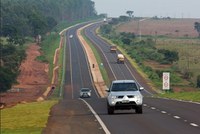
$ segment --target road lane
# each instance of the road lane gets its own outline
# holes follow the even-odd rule
[[[88,62],[82,47],[76,35],[76,30],[85,25],[83,24],[73,27],[67,30],[66,35],[66,40],[67,44],[66,49],[66,62],[65,83],[65,87],[63,91],[63,100],[60,100],[59,103],[52,107],[48,121],[47,126],[43,131],[44,134],[56,134],[54,133],[63,134],[90,134],[88,133],[95,134],[103,134],[105,133],[101,125],[97,122],[95,117],[88,107],[83,101],[79,99],[79,91],[81,87],[89,87],[92,91],[92,97],[93,99],[98,98],[94,90],[95,90],[92,81],[90,72],[88,66]],[[69,35],[73,35],[72,39]]]
[[[144,133],[153,134],[158,133],[167,134],[171,133],[176,134],[193,134],[200,133],[199,122],[200,117],[199,116],[200,105],[195,104],[195,106],[188,106],[191,104],[182,102],[178,103],[174,101],[169,102],[169,100],[159,99],[148,97],[152,94],[145,93],[144,104],[145,102],[144,109],[144,114],[138,115],[133,111],[121,111],[115,112],[118,114],[112,115],[107,115],[106,103],[106,99],[88,100],[88,102],[100,116],[110,131],[110,132],[115,134],[126,133],[133,133],[140,134]],[[142,80],[142,78],[138,76],[135,69],[131,67],[130,63],[127,61],[125,61],[126,65],[116,64],[114,60],[116,55],[109,52],[109,47],[108,43],[96,36],[95,31],[99,24],[94,24],[85,29],[85,33],[87,37],[88,37],[99,52],[105,64],[109,64],[106,66],[111,68],[106,70],[111,71],[107,73],[114,73],[113,76],[116,76],[115,79],[134,79],[136,78],[138,82],[148,90],[148,92],[155,93],[149,89],[151,88]],[[198,109],[195,112],[194,109]]]

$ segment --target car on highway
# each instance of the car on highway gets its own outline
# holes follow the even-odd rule
[[[91,97],[91,89],[87,88],[81,88],[80,91],[80,97],[82,98],[86,98]]]
[[[140,92],[145,88],[141,87],[139,88],[138,84],[133,80],[114,80],[116,81],[112,81],[110,88],[107,90],[108,94],[107,99],[107,110],[108,114],[113,114],[114,112],[114,110],[126,110],[135,109],[136,113],[142,114],[143,112],[142,106],[143,104],[143,97],[141,93]]]
[[[72,34],[68,37],[73,38],[73,35]]]

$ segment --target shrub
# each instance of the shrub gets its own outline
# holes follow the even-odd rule
[[[200,75],[198,75],[197,78],[197,88],[200,88]]]

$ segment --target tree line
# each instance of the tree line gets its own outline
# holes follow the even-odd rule
[[[71,22],[75,20],[81,19],[93,16],[97,15],[96,14],[94,7],[94,3],[90,0],[36,0],[1,0],[1,30],[2,28],[1,36],[5,36],[9,38],[11,42],[23,44],[24,42],[24,37],[27,36],[35,36],[39,34],[43,34],[50,30],[61,21],[66,21]]]
[[[48,32],[52,30],[56,25],[62,22],[69,22],[69,23],[87,18],[96,17],[96,12],[94,6],[94,2],[90,0],[1,0],[1,17],[0,15],[1,20],[0,24],[1,28],[0,37],[1,37],[0,48],[0,92],[6,91],[6,90],[10,89],[13,83],[16,82],[17,75],[19,74],[19,67],[21,63],[26,57],[25,51],[23,45],[25,42],[26,37],[34,37],[38,35],[38,34],[43,35]]]

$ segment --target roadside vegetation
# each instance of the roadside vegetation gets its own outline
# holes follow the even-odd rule
[[[33,43],[38,43],[41,47],[40,51],[43,54],[35,59],[49,64],[49,80],[52,76],[53,64],[53,58],[55,51],[55,49],[59,47],[60,39],[59,32],[66,28],[70,26],[87,20],[91,20],[97,18],[96,12],[94,8],[94,3],[90,0],[75,0],[63,0],[59,1],[51,0],[46,0],[45,2],[41,0],[34,1],[30,0],[1,0],[1,29],[0,38],[1,36],[0,47],[0,92],[5,92],[10,89],[12,85],[16,83],[16,79],[20,72],[19,68],[21,64],[26,57],[25,52],[28,44]],[[60,93],[62,78],[64,78],[62,71],[63,71],[63,55],[64,51],[63,48],[60,52],[59,65],[60,66],[58,84],[52,95],[48,100],[41,102],[36,102],[24,104],[19,104],[11,108],[6,108],[1,110],[1,133],[10,133],[21,134],[34,133],[39,134],[46,125],[50,110],[50,108],[58,102],[59,97]],[[41,42],[36,42],[35,38],[40,34],[42,38]]]
[[[186,37],[177,37],[159,36],[143,35],[139,36],[134,33],[126,32],[119,32],[118,29],[123,22],[123,24],[130,22],[126,17],[122,17],[118,18],[114,18],[107,24],[101,26],[100,30],[99,30],[102,36],[110,40],[114,44],[123,49],[123,51],[131,57],[133,61],[135,61],[139,67],[147,76],[154,84],[158,89],[162,90],[162,72],[170,72],[171,94],[168,94],[169,97],[173,92],[196,91],[200,88],[199,85],[200,73],[198,70],[200,65],[199,56],[200,45],[198,37],[194,38]],[[198,31],[197,22],[192,26]],[[140,19],[141,18],[135,18],[133,21]]]
[[[12,84],[16,83],[16,79],[19,73],[19,67],[21,63],[25,58],[25,48],[23,47],[25,43],[27,38],[34,38],[33,40],[40,35],[42,36],[42,41],[46,43],[46,39],[50,41],[49,38],[57,38],[57,34],[61,29],[78,22],[78,21],[97,17],[94,7],[94,2],[87,0],[83,2],[80,0],[75,1],[73,0],[64,0],[60,1],[48,0],[44,1],[38,0],[40,1],[24,0],[1,0],[1,31],[0,35],[1,39],[6,39],[6,41],[1,41],[0,48],[0,53],[1,51],[0,58],[0,76],[1,74],[0,81],[0,92],[4,92],[11,88]],[[44,56],[40,56],[38,59],[45,62],[48,62]],[[51,37],[46,37],[49,33]],[[50,33],[55,33],[55,35],[53,35]]]
[[[37,134],[41,134],[43,129],[46,125],[50,110],[51,107],[57,103],[57,101],[52,100],[50,101],[36,102],[24,104],[20,104],[14,107],[1,110],[1,128],[0,133],[3,134],[28,134],[32,133]]]

